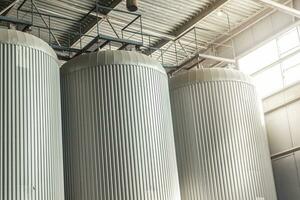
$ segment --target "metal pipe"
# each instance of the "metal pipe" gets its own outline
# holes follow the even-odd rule
[[[271,158],[272,160],[280,158],[296,152],[299,151],[300,151],[300,147],[298,146],[299,147],[295,147],[281,152],[271,155]]]
[[[289,7],[283,4],[276,2],[272,0],[258,0],[258,1],[267,5],[270,7],[271,7],[282,12],[295,17],[300,18],[300,11],[296,9],[292,8]]]
[[[137,11],[138,9],[138,0],[127,0],[126,4],[128,11],[133,12]]]
[[[18,6],[17,10],[20,10],[22,6],[26,3],[27,0],[23,0],[23,2]]]
[[[227,58],[220,57],[216,56],[210,55],[199,53],[198,56],[203,58],[210,59],[223,62],[229,63],[236,64],[236,60]]]
[[[13,2],[1,11],[0,10],[0,15],[2,15],[7,11],[8,11],[13,7],[16,5],[17,2],[18,4],[19,0],[16,0]]]

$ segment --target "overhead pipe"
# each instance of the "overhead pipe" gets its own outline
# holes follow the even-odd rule
[[[276,2],[272,0],[257,0],[260,2],[267,5],[268,6],[280,11],[287,14],[295,17],[300,19],[300,11],[294,8],[288,7],[288,6],[281,3]]]
[[[126,4],[128,11],[133,12],[137,11],[138,9],[138,0],[127,0]]]
[[[13,7],[20,1],[18,0],[16,0],[13,2],[5,8],[4,9],[0,11],[0,15],[2,15],[6,12],[8,11]]]

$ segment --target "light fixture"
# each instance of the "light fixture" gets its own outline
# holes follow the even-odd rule
[[[223,10],[219,10],[217,13],[218,16],[221,17],[225,15],[226,15],[228,24],[228,31],[232,30],[231,29],[230,21],[229,16],[229,14]]]
[[[224,11],[223,10],[219,10],[217,13],[218,16],[223,16],[224,15]]]

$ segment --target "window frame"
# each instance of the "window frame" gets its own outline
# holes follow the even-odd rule
[[[237,57],[238,64],[238,68],[240,69],[239,62],[239,60],[257,50],[267,44],[273,40],[277,41],[276,42],[277,49],[278,55],[278,59],[272,63],[250,74],[247,74],[252,77],[256,76],[261,73],[265,73],[266,70],[270,69],[276,65],[280,65],[282,81],[283,87],[278,89],[278,90],[268,95],[261,97],[261,99],[265,99],[275,94],[280,91],[292,86],[300,83],[300,75],[298,80],[288,84],[286,84],[286,80],[284,74],[285,73],[291,69],[295,67],[299,67],[300,63],[300,62],[292,66],[287,70],[284,70],[283,63],[283,62],[296,55],[300,53],[300,22],[298,22],[288,27],[284,30],[277,34],[267,40],[266,40],[255,47],[252,48]],[[284,52],[280,52],[278,41],[279,37],[285,37],[283,36],[294,29],[296,29],[299,43],[298,44],[298,45]]]

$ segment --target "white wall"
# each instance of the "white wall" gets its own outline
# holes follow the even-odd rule
[[[268,136],[271,155],[281,154],[280,156],[272,159],[274,174],[278,196],[278,200],[300,200],[300,151],[294,151],[293,149],[300,147],[300,84],[298,83],[277,93],[263,100],[263,109],[264,107],[266,125]]]

